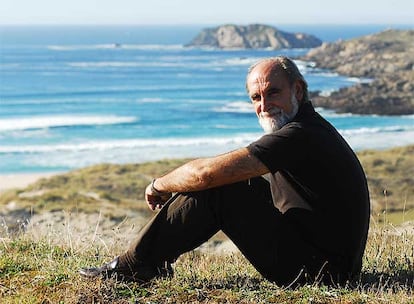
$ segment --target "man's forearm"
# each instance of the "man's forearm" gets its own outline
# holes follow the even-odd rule
[[[156,178],[153,184],[154,188],[161,192],[184,192],[195,191],[200,190],[207,186],[207,182],[203,180],[202,176],[203,174],[202,172],[203,164],[209,162],[205,159],[198,159],[189,162],[177,168],[165,175],[161,177]]]
[[[262,175],[268,171],[264,165],[254,157],[250,155],[247,149],[243,148],[226,154],[211,158],[202,158],[191,161],[163,176],[156,179],[153,185],[158,191],[165,192],[187,192],[203,190],[243,180],[256,176]]]

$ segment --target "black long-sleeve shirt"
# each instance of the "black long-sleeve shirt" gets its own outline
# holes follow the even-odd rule
[[[352,274],[360,271],[368,233],[370,208],[367,181],[363,170],[355,154],[346,142],[333,126],[317,113],[309,101],[300,106],[299,112],[293,120],[274,133],[267,134],[248,146],[249,151],[259,159],[270,171],[273,176],[271,180],[273,200],[276,207],[283,213],[290,208],[304,208],[310,210],[311,216],[309,221],[301,224],[303,232],[307,239],[330,256],[344,256],[347,265],[341,265]]]

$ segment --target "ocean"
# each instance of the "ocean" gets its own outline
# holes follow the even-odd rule
[[[299,56],[306,53],[309,49],[271,50],[226,50],[191,48],[185,46],[204,26],[1,26],[0,31],[0,174],[66,171],[99,163],[132,163],[171,158],[210,156],[244,146],[263,135],[245,91],[245,76],[248,66],[260,58],[278,55]],[[389,116],[336,114],[325,109],[316,109],[335,126],[356,151],[364,149],[381,149],[414,143],[414,116]],[[319,69],[311,62],[295,61],[309,83],[310,91],[319,90],[327,95],[338,88],[369,80],[339,75],[331,71]],[[287,31],[299,31],[314,34],[326,42],[347,39],[377,32],[388,26],[320,26],[292,25],[278,28]]]

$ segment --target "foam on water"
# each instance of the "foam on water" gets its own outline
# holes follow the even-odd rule
[[[156,98],[145,97],[143,98],[137,99],[137,102],[142,103],[156,103],[167,102],[171,101],[171,100],[164,98],[154,97]]]
[[[246,134],[228,138],[211,137],[207,138],[132,140],[106,141],[78,144],[35,146],[18,146],[0,147],[0,160],[12,155],[22,155],[19,165],[25,170],[32,170],[37,167],[41,171],[46,171],[60,169],[77,168],[105,162],[112,163],[137,163],[169,158],[200,157],[212,156],[246,146],[251,142],[260,137],[260,133],[255,134]],[[373,149],[383,149],[391,146],[402,146],[413,143],[414,131],[399,132],[395,131],[382,133],[366,133],[344,134],[345,138],[354,150]],[[12,167],[7,169],[12,172]]]
[[[414,131],[414,124],[413,126],[401,125],[402,126],[394,125],[396,126],[378,127],[369,128],[367,127],[354,129],[340,130],[338,131],[345,136],[361,135],[367,135],[376,133],[380,133],[384,134],[387,133],[408,132]]]
[[[43,171],[64,170],[70,168],[77,168],[105,162],[106,163],[137,163],[169,158],[177,158],[211,156],[217,154],[222,153],[245,146],[255,139],[251,134],[247,134],[229,138],[200,138],[178,139],[138,140],[112,141],[96,142],[85,144],[73,145],[61,145],[14,147],[0,147],[0,159],[4,159],[13,155],[21,155],[19,164],[14,167],[20,166],[20,170],[35,170]],[[0,163],[0,169],[3,165],[5,171],[14,171],[13,163]]]
[[[182,147],[193,148],[199,146],[221,146],[247,144],[258,136],[258,134],[241,134],[241,135],[229,137],[180,138],[141,139],[122,140],[92,141],[76,144],[60,144],[38,145],[18,145],[0,146],[0,153],[39,153],[62,152],[98,151],[104,151],[124,149],[149,148],[158,148],[167,149],[175,147]]]
[[[335,118],[352,117],[356,117],[361,116],[361,115],[349,113],[336,113],[335,111],[328,109],[327,109],[320,107],[316,107],[315,110],[316,111],[322,116],[326,118]]]
[[[345,138],[352,148],[357,151],[368,149],[384,149],[392,147],[404,146],[408,145],[413,144],[414,131],[409,131],[402,132],[398,131],[394,131],[375,133],[374,134],[369,132],[365,133],[355,134],[343,134]]]
[[[247,58],[240,57],[236,58],[232,58],[221,61],[215,62],[214,63],[218,65],[241,66],[249,66],[260,60],[260,57],[251,57]]]
[[[87,45],[50,45],[46,47],[50,50],[57,51],[73,51],[96,50],[105,50],[109,49],[120,50],[166,50],[164,49],[173,50],[180,50],[184,49],[183,45],[179,44],[173,45],[149,44],[150,45],[142,44],[122,44],[115,43],[111,44],[107,44]]]
[[[215,107],[214,110],[216,112],[235,113],[247,113],[251,114],[254,113],[253,105],[250,102],[246,101],[234,101],[236,102],[231,102],[221,107]]]
[[[128,116],[62,116],[40,116],[38,117],[34,117],[26,118],[28,117],[16,118],[0,119],[0,132],[16,130],[39,129],[58,127],[75,126],[98,125],[106,125],[128,123],[136,122],[137,118],[136,117]]]
[[[90,141],[80,143],[58,144],[26,145],[6,145],[0,146],[0,153],[37,153],[64,152],[99,151],[121,150],[125,149],[160,148],[166,151],[171,148],[181,147],[185,149],[198,151],[197,147],[218,146],[223,146],[246,145],[261,136],[261,133],[247,133],[228,136],[181,138],[177,137],[173,138],[137,139]],[[370,128],[361,128],[345,130],[338,130],[342,135],[352,143],[357,144],[357,148],[366,148],[385,145],[390,138],[395,138],[395,142],[400,141],[399,145],[408,144],[413,141],[411,135],[414,134],[414,126],[392,126],[380,128],[378,127]],[[227,125],[217,125],[216,128],[226,129],[232,127]],[[364,143],[367,138],[370,141]]]
[[[190,69],[198,68],[219,70],[230,66],[236,66],[246,67],[246,68],[260,59],[259,57],[242,58],[238,57],[217,60],[216,58],[212,58],[203,62],[192,62],[190,66],[188,63],[188,58],[185,56],[174,58],[165,58],[161,61],[152,61],[143,59],[138,61],[88,61],[70,62],[66,63],[67,66],[75,68],[131,68],[146,67],[185,68],[192,68]]]

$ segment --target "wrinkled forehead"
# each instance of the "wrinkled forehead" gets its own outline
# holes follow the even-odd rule
[[[248,76],[247,81],[247,87],[249,91],[253,87],[258,85],[261,83],[273,83],[287,81],[287,77],[286,73],[283,69],[278,63],[272,62],[265,62],[260,64],[259,64],[252,70]]]

